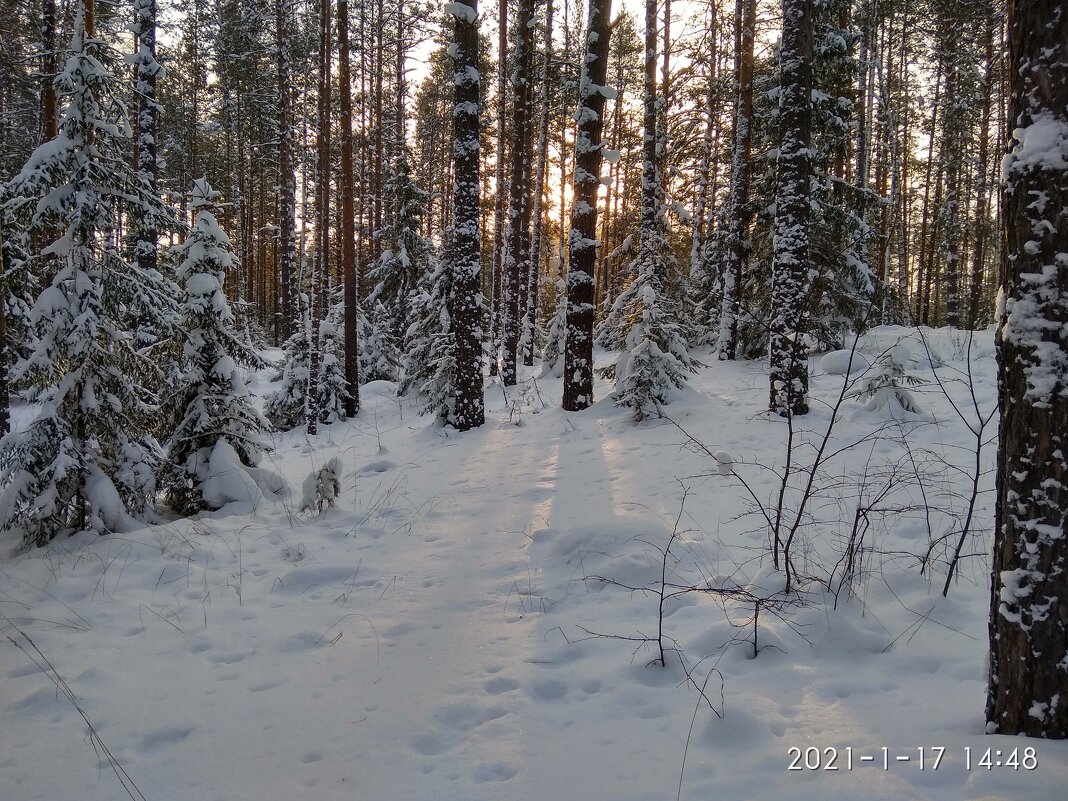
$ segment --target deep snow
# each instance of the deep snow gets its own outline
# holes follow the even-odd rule
[[[709,363],[664,411],[710,451],[689,448],[683,431],[664,419],[634,425],[600,383],[595,407],[573,415],[559,410],[560,379],[544,378],[507,390],[487,384],[487,425],[463,434],[439,427],[381,381],[364,387],[359,419],[326,427],[311,441],[300,431],[278,436],[266,463],[293,487],[289,499],[233,503],[217,513],[102,538],[77,537],[22,555],[8,542],[0,566],[0,624],[11,639],[0,650],[0,800],[109,801],[127,797],[73,705],[30,657],[35,645],[70,687],[103,742],[149,801],[313,801],[654,800],[683,799],[887,799],[1059,801],[1068,785],[1068,743],[983,735],[991,494],[980,495],[977,522],[947,599],[940,594],[954,535],[933,549],[934,561],[921,576],[918,559],[962,511],[975,438],[934,386],[922,347],[915,339],[893,352],[925,385],[909,388],[924,415],[847,400],[829,450],[865,440],[829,461],[795,546],[804,604],[761,614],[753,659],[752,606],[690,593],[665,603],[665,633],[678,648],[660,668],[655,647],[628,638],[656,635],[658,596],[621,587],[655,586],[674,529],[668,582],[743,589],[764,596],[782,584],[766,557],[767,529],[729,467],[770,503],[783,462],[787,425],[766,415],[766,376],[760,363]],[[808,577],[827,578],[852,530],[858,479],[866,474],[866,497],[896,480],[881,503],[897,514],[871,513],[854,586],[834,596]],[[846,369],[813,358],[813,410],[795,430],[795,461],[810,462]],[[344,468],[338,505],[319,514],[298,512],[303,481],[336,455]],[[982,414],[996,401],[989,331],[972,348],[975,397]],[[944,380],[966,374],[964,335],[930,332]],[[791,748],[838,748],[838,771],[788,770]],[[1035,748],[1035,770],[978,766],[985,750]],[[882,328],[861,343],[867,364],[910,332]],[[939,769],[917,764],[919,747],[945,749]],[[949,390],[968,417],[969,386],[955,380]],[[981,487],[990,489],[994,449],[987,443]],[[712,711],[687,679],[687,669],[716,709]],[[261,395],[267,388],[261,373],[250,384]],[[904,461],[903,431],[915,459]]]

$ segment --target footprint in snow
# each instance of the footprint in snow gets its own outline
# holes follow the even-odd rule
[[[411,739],[410,746],[416,753],[422,756],[436,756],[448,752],[461,741],[455,734],[448,732],[438,732],[427,734],[420,734]]]
[[[519,686],[517,682],[510,678],[501,676],[487,680],[483,685],[487,692],[495,695],[507,692],[515,689]]]
[[[194,731],[194,727],[182,726],[161,728],[143,736],[137,747],[138,751],[145,754],[157,752],[183,741]]]
[[[472,781],[476,783],[482,783],[498,781],[506,781],[515,776],[518,771],[515,767],[503,762],[495,762],[493,763],[484,763],[477,766],[472,770]]]
[[[533,681],[530,686],[528,692],[532,697],[538,700],[545,701],[558,700],[563,698],[568,693],[568,687],[565,682],[557,679],[545,679]]]
[[[476,704],[466,703],[456,703],[441,708],[435,717],[443,726],[461,731],[470,731],[488,722],[505,716],[508,712],[505,707],[498,705],[483,707]]]

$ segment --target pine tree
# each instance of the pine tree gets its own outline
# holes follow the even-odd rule
[[[770,410],[781,416],[807,413],[808,367],[805,341],[807,308],[813,277],[809,254],[809,212],[811,98],[812,0],[783,0],[783,34],[780,51],[778,184],[776,194],[773,279],[769,350]]]
[[[135,74],[134,86],[138,101],[136,132],[136,160],[138,173],[144,184],[156,191],[158,169],[157,156],[157,121],[160,107],[157,101],[157,79],[165,73],[157,59],[156,46],[156,0],[134,0],[134,30],[137,48],[131,59]],[[141,270],[156,270],[158,262],[157,242],[159,222],[152,214],[134,220],[136,228],[134,253]]]
[[[1054,0],[1012,0],[1009,13],[1010,149],[1004,163],[1005,234],[1002,265],[1004,280],[998,335],[1000,379],[1001,436],[998,455],[996,516],[990,618],[991,659],[986,714],[988,732],[1068,739],[1068,617],[1068,424],[1068,159],[1068,24],[1063,6]]]
[[[569,240],[570,253],[566,299],[566,342],[564,360],[563,408],[568,411],[581,411],[593,404],[593,364],[594,272],[598,242],[596,238],[597,202],[602,156],[602,134],[605,99],[614,93],[606,84],[610,31],[611,0],[589,0],[586,45],[579,84],[578,127],[575,150],[574,192]]]
[[[169,443],[168,458],[172,468],[167,492],[170,505],[183,514],[194,514],[207,507],[202,486],[211,475],[211,458],[217,444],[223,441],[233,448],[243,465],[255,467],[266,447],[262,435],[270,426],[253,403],[240,368],[257,368],[267,366],[260,356],[245,343],[235,327],[235,319],[223,289],[225,277],[234,264],[230,240],[216,220],[215,204],[219,194],[202,178],[194,186],[190,205],[196,219],[186,241],[174,249],[173,255],[180,260],[177,275],[184,288],[181,328],[183,335],[184,368],[177,389],[167,402],[176,423]]]
[[[337,0],[337,23],[339,50],[339,73],[341,134],[340,138],[341,160],[340,192],[341,218],[340,226],[343,294],[342,320],[339,332],[344,344],[342,356],[346,387],[343,396],[346,400],[345,416],[355,416],[359,410],[358,300],[357,249],[354,206],[355,194],[353,155],[353,115],[351,89],[348,0]]]
[[[532,82],[533,18],[534,0],[519,0],[514,29],[514,55],[515,63],[511,84],[513,103],[507,250],[504,257],[501,314],[501,334],[502,346],[501,379],[506,387],[517,383],[517,358],[521,335],[522,316],[525,310],[531,254],[530,249],[533,175],[532,170]]]
[[[737,76],[732,157],[727,218],[727,229],[722,272],[722,290],[719,315],[718,358],[731,361],[736,358],[738,347],[738,315],[744,301],[742,293],[749,259],[749,227],[751,216],[749,205],[750,162],[753,131],[754,42],[756,19],[756,0],[736,0],[735,64]]]
[[[28,543],[41,545],[61,533],[88,529],[103,533],[129,525],[130,517],[142,514],[154,495],[151,477],[160,451],[149,433],[154,391],[161,377],[151,360],[139,352],[129,331],[133,320],[150,321],[158,331],[172,327],[175,293],[157,273],[125,262],[113,237],[119,207],[134,216],[175,222],[146,181],[127,165],[132,132],[112,74],[105,68],[106,47],[89,33],[92,3],[77,7],[69,59],[55,83],[63,105],[57,137],[36,149],[23,169],[6,187],[6,211],[17,223],[37,232],[59,231],[60,237],[41,251],[54,260],[55,273],[39,276],[48,283],[29,313],[34,339],[33,351],[15,367],[15,378],[25,382],[41,405],[37,418],[25,429],[0,440],[0,530],[20,532]]]
[[[481,290],[480,267],[479,177],[480,155],[479,132],[479,88],[481,83],[478,56],[477,2],[472,0],[470,4],[448,3],[445,10],[454,18],[454,39],[452,51],[454,60],[453,167],[455,177],[453,196],[453,225],[447,236],[444,269],[450,273],[447,281],[451,286],[447,309],[454,342],[455,361],[454,398],[446,420],[462,432],[484,423],[483,352],[483,328],[485,313]]]

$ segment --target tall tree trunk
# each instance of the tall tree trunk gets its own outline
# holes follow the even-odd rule
[[[311,326],[309,333],[309,362],[307,432],[310,436],[316,434],[321,410],[321,398],[319,387],[321,354],[319,333],[323,312],[322,285],[328,280],[330,260],[330,178],[331,174],[330,111],[332,47],[331,6],[330,0],[320,0],[319,84],[317,132],[317,168],[316,225],[317,255],[311,274],[310,290]]]
[[[341,171],[340,177],[341,251],[341,264],[344,306],[344,339],[345,349],[344,362],[346,387],[345,412],[347,417],[352,418],[359,412],[359,392],[357,326],[358,303],[357,292],[355,220],[354,201],[353,133],[348,6],[347,0],[338,0],[337,19],[339,51],[340,125]]]
[[[780,53],[779,146],[773,266],[773,289],[769,351],[770,411],[783,417],[808,413],[808,370],[805,339],[808,298],[812,282],[812,269],[809,256],[809,185],[812,171],[810,159],[811,109],[812,0],[783,0],[783,33]]]
[[[961,206],[960,188],[962,168],[960,155],[963,142],[964,127],[960,118],[963,111],[958,97],[960,72],[953,53],[946,77],[945,104],[946,113],[943,123],[943,139],[940,155],[946,173],[944,201],[941,210],[942,241],[944,245],[945,255],[943,277],[945,292],[946,325],[955,328],[959,327],[960,232]]]
[[[543,209],[543,199],[548,151],[549,105],[549,67],[552,57],[553,0],[546,0],[545,35],[542,60],[538,123],[538,136],[534,154],[535,162],[535,171],[533,187],[533,203],[527,297],[523,334],[524,350],[523,361],[526,366],[533,366],[538,306],[538,289],[541,264]]]
[[[135,73],[135,88],[138,98],[136,159],[138,175],[152,193],[156,193],[157,177],[157,121],[160,107],[156,99],[156,84],[161,68],[156,58],[156,21],[157,7],[156,0],[134,0],[134,22],[137,45],[137,51],[134,57]],[[157,270],[157,241],[158,233],[155,220],[147,218],[135,221],[136,228],[135,255],[139,267],[144,270]]]
[[[742,295],[743,281],[748,266],[750,220],[749,191],[753,112],[753,81],[755,10],[755,0],[736,0],[735,64],[737,77],[733,152],[727,214],[728,224],[728,251],[723,273],[723,289],[721,303],[718,357],[730,361],[736,358],[738,343],[738,313],[744,300]]]
[[[1009,4],[1010,148],[1002,169],[1005,177],[1004,301],[998,333],[1002,425],[999,452],[990,624],[991,661],[986,712],[987,732],[1068,739],[1068,466],[1068,167],[1068,26],[1060,0],[1014,0]]]
[[[296,270],[296,181],[294,159],[294,139],[292,105],[292,78],[289,52],[291,0],[275,0],[276,24],[277,105],[278,113],[278,159],[279,181],[278,210],[279,240],[279,262],[281,285],[281,337],[287,340],[301,324],[300,305],[297,299]]]
[[[9,375],[10,351],[7,328],[7,273],[8,267],[6,249],[2,246],[5,240],[4,227],[4,212],[0,209],[0,436],[10,431],[10,400]]]
[[[512,82],[513,103],[512,126],[513,132],[510,171],[508,237],[503,281],[501,378],[504,386],[514,386],[517,381],[517,355],[520,336],[520,319],[530,255],[532,136],[531,116],[532,98],[531,73],[533,34],[531,24],[533,17],[534,0],[519,0],[514,29],[515,65]]]
[[[968,328],[975,329],[980,323],[980,311],[988,225],[989,179],[989,132],[993,102],[993,84],[995,60],[994,41],[995,9],[983,3],[984,22],[982,26],[984,42],[984,58],[985,64],[982,82],[982,105],[977,162],[978,180],[975,193],[976,197],[975,217],[968,317]]]
[[[657,37],[658,20],[657,15],[657,0],[645,0],[645,35],[643,99],[643,142],[642,187],[639,229],[639,249],[646,261],[650,259],[649,249],[653,246],[654,234],[660,222],[662,191],[660,180],[660,130],[658,124],[657,81],[656,75],[658,46]],[[659,268],[656,277],[662,283],[666,277]],[[660,260],[655,259],[658,268],[662,266]]]
[[[701,159],[697,182],[697,193],[691,231],[690,264],[690,275],[694,277],[702,268],[706,227],[706,209],[711,206],[713,196],[711,187],[714,182],[711,177],[713,166],[713,138],[717,123],[717,116],[715,106],[718,55],[718,25],[716,0],[708,0],[709,71],[705,100],[705,122],[701,143]]]
[[[455,60],[453,129],[454,193],[454,221],[446,257],[453,274],[453,289],[450,312],[456,345],[456,400],[451,422],[460,432],[481,426],[485,419],[482,368],[482,320],[480,263],[479,192],[479,99],[480,75],[478,53],[477,0],[468,0],[465,6],[471,10],[470,15],[455,14],[453,51]]]
[[[497,121],[498,125],[495,168],[494,241],[491,280],[491,326],[490,337],[493,356],[490,361],[490,375],[496,375],[498,370],[498,358],[500,347],[501,322],[503,313],[502,294],[505,254],[507,247],[507,223],[508,197],[506,189],[505,144],[507,137],[507,116],[506,112],[508,91],[507,69],[508,51],[507,33],[508,27],[507,13],[508,5],[507,0],[499,0],[498,5]]]
[[[40,112],[42,124],[41,141],[45,142],[55,138],[58,133],[58,117],[57,100],[54,82],[57,70],[56,41],[56,9],[55,0],[42,0],[41,13],[42,54],[41,67]]]
[[[928,134],[928,142],[921,223],[919,237],[919,246],[915,319],[926,325],[929,321],[929,304],[928,255],[933,245],[934,239],[930,232],[932,218],[936,215],[931,215],[931,190],[935,183],[933,179],[935,164],[935,145],[942,87],[942,71],[940,63],[936,68],[935,83],[935,91]],[[935,199],[934,206],[938,205],[939,201]],[[939,172],[938,183],[942,180]]]
[[[597,197],[600,179],[603,116],[606,95],[611,93],[605,88],[609,47],[611,0],[589,0],[586,56],[583,60],[579,89],[578,128],[575,151],[574,196],[571,219],[566,321],[567,327],[562,405],[566,411],[579,411],[587,408],[593,403],[593,372],[594,272],[598,243],[596,239]]]

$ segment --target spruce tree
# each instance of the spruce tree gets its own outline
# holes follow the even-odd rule
[[[686,373],[695,369],[680,322],[681,311],[669,285],[678,268],[667,238],[667,226],[661,168],[665,147],[662,121],[662,104],[658,102],[656,80],[657,28],[656,2],[646,0],[645,61],[641,219],[639,225],[637,251],[630,270],[634,278],[617,298],[603,325],[599,340],[608,347],[624,351],[615,368],[617,404],[631,406],[637,419],[642,419],[667,401],[670,389],[686,384]]]
[[[106,68],[107,51],[103,42],[87,34],[86,6],[77,7],[69,58],[55,82],[61,105],[58,136],[36,148],[22,171],[5,187],[5,210],[14,224],[39,233],[58,232],[59,237],[41,250],[35,263],[45,267],[35,278],[45,286],[28,314],[34,346],[15,368],[14,379],[24,382],[39,405],[38,415],[27,428],[0,440],[0,530],[20,533],[29,544],[43,544],[59,534],[87,529],[103,533],[129,526],[131,517],[143,514],[154,496],[152,477],[160,452],[149,432],[160,375],[152,361],[138,350],[130,332],[137,320],[160,332],[173,327],[174,291],[156,272],[125,261],[114,238],[119,209],[133,216],[176,223],[147,182],[129,164],[132,133],[114,76]]]
[[[388,336],[400,343],[410,322],[407,318],[409,300],[425,270],[430,245],[420,232],[428,194],[416,184],[410,172],[407,148],[403,147],[388,173],[385,185],[387,216],[387,225],[378,235],[384,246],[382,253],[367,275],[374,283],[374,287],[367,299],[367,307],[372,310],[371,316],[375,317],[375,307],[381,303],[389,315],[383,320],[388,326]]]
[[[183,335],[184,368],[178,386],[168,403],[176,423],[169,443],[168,458],[172,468],[167,489],[170,506],[183,514],[193,514],[207,507],[203,495],[203,483],[211,474],[211,456],[218,442],[227,442],[245,465],[255,467],[266,447],[262,435],[270,426],[253,403],[240,367],[260,368],[267,365],[240,337],[223,286],[227,271],[234,267],[230,239],[216,221],[215,202],[220,195],[202,178],[195,183],[190,206],[196,218],[187,240],[173,250],[180,262],[176,273],[184,288],[181,328]]]

